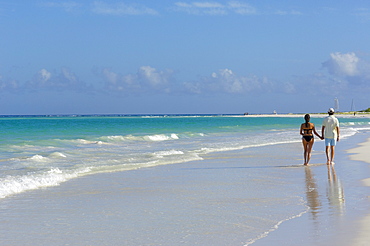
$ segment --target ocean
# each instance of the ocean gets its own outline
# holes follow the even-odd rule
[[[303,117],[267,117],[232,115],[110,115],[106,116],[90,115],[86,116],[24,116],[0,117],[0,199],[8,199],[26,192],[53,187],[78,178],[96,174],[134,171],[138,178],[149,168],[174,164],[181,166],[193,161],[204,161],[212,159],[219,159],[218,166],[207,167],[222,170],[228,168],[233,174],[226,177],[233,178],[241,174],[240,170],[247,171],[248,175],[239,179],[246,181],[248,186],[241,185],[240,191],[224,191],[224,198],[207,194],[207,199],[227,199],[234,202],[230,207],[216,203],[213,211],[218,214],[234,213],[224,220],[234,219],[230,224],[237,223],[239,227],[253,224],[253,228],[248,228],[248,232],[241,230],[240,240],[248,245],[263,237],[283,222],[302,215],[312,208],[309,197],[304,196],[305,188],[292,185],[295,173],[287,171],[303,165],[299,126],[304,122]],[[370,119],[361,117],[339,117],[342,140],[349,139],[357,134],[370,129]],[[207,174],[207,168],[203,168],[193,176],[204,183],[219,182]],[[221,162],[229,153],[242,160],[240,164]],[[322,118],[312,117],[311,121],[320,133]],[[322,156],[322,161],[312,165],[321,165],[325,162],[323,149],[315,151]],[[198,225],[198,232],[207,227],[207,222],[202,220],[205,224]],[[248,196],[240,202],[236,201],[241,194]],[[216,235],[211,242],[220,242]],[[187,167],[190,170],[197,170],[197,166]],[[174,185],[182,186],[179,178]],[[311,176],[306,169],[305,177]],[[188,221],[189,225],[194,225],[194,221]],[[195,242],[188,241],[188,245]],[[210,213],[208,218],[213,219]]]

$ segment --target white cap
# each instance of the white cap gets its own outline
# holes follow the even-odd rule
[[[328,113],[334,113],[336,111],[332,108],[329,108]]]

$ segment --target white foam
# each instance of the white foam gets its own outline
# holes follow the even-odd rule
[[[124,141],[125,139],[129,139],[133,136],[132,135],[128,135],[126,138],[122,136],[110,136],[102,137],[102,139],[105,139],[113,141]]]
[[[47,158],[40,155],[35,155],[31,157],[28,159],[35,161],[45,161],[46,158],[47,160]]]
[[[120,136],[121,135],[113,136],[106,136],[100,137],[101,140],[111,142],[133,141],[160,141],[175,140],[179,139],[179,136],[176,134],[174,133],[166,135],[167,134],[157,134],[153,135],[137,136],[132,135]]]
[[[172,134],[169,136],[168,136],[164,134],[156,134],[158,135],[153,135],[145,136],[144,138],[145,140],[156,141],[161,141],[172,140],[179,139],[179,138],[176,134]]]
[[[48,156],[51,158],[64,158],[68,157],[64,154],[59,152],[56,152],[52,153]]]
[[[65,172],[57,168],[53,168],[48,171],[41,173],[31,173],[27,175],[17,176],[8,176],[4,178],[0,179],[0,198],[2,198],[15,194],[30,190],[46,187],[56,186],[63,182],[79,176],[90,171],[90,169],[85,169],[73,172],[74,171]]]
[[[270,233],[278,229],[278,228],[283,222],[300,217],[304,214],[308,212],[310,208],[306,205],[306,210],[299,213],[299,214],[291,216],[278,222],[271,228],[265,232],[255,238],[249,240],[244,246],[246,246],[250,245],[254,243],[258,240],[266,237]],[[301,199],[302,201],[303,204],[303,199]]]
[[[167,151],[162,151],[156,152],[153,154],[157,157],[162,158],[166,156],[179,155],[183,155],[184,153],[185,152],[174,150],[171,150]]]

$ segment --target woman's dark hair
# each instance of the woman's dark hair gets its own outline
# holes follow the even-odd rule
[[[310,120],[310,115],[308,114],[307,113],[304,117],[306,123],[306,127],[308,127],[308,123]]]

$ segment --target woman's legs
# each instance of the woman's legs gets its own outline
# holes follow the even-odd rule
[[[313,147],[314,139],[310,139],[312,140],[308,142],[304,139],[302,139],[302,142],[304,150],[304,165],[308,165],[309,162],[311,157],[312,147]]]
[[[312,148],[314,143],[314,139],[310,139],[312,140],[308,142],[307,145],[307,166],[309,162],[311,158],[311,156]]]
[[[307,141],[304,139],[302,139],[302,142],[304,150],[304,165],[307,165]]]

